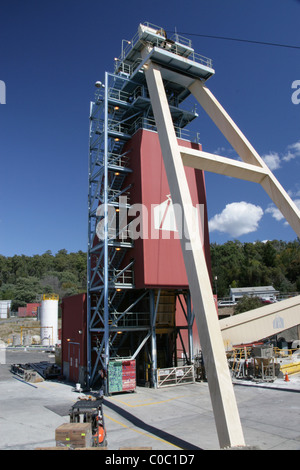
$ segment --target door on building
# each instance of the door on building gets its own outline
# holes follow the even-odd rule
[[[79,381],[79,376],[80,356],[80,344],[78,343],[71,343],[70,341],[69,346],[69,380],[72,382],[78,383]]]

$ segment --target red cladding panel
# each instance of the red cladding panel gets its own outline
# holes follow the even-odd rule
[[[79,346],[80,354],[80,365],[86,365],[87,336],[86,305],[86,294],[80,294],[68,297],[67,297],[62,300],[62,333],[61,331],[62,339],[62,361],[68,362],[69,346],[71,344],[76,344]]]
[[[181,247],[178,228],[174,222],[172,201],[170,197],[170,192],[161,151],[158,134],[147,130],[140,130],[133,137],[127,145],[127,149],[130,150],[130,166],[133,170],[126,183],[132,183],[130,204],[141,204],[145,207],[143,215],[143,237],[135,240],[134,246],[125,262],[131,258],[135,258],[135,284],[137,288],[164,287],[169,288],[188,287],[186,272]],[[199,204],[198,211],[199,220],[203,221],[202,235],[207,262],[210,271],[209,239],[206,206],[206,197],[204,175],[202,171],[191,168],[185,168],[193,205],[196,211]],[[180,145],[195,148],[201,150],[201,146],[187,141],[179,141]],[[141,220],[140,213],[136,211],[136,216]],[[131,209],[133,217],[135,205]]]

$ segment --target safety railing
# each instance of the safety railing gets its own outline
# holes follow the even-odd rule
[[[252,348],[250,347],[243,347],[239,348],[234,348],[231,352],[231,357],[228,357],[228,360],[232,375],[236,377],[239,377],[243,372],[245,362],[249,359],[250,359],[251,355]]]
[[[160,369],[157,370],[157,384],[158,388],[173,386],[184,385],[195,382],[194,365],[188,365],[190,366],[175,367]]]
[[[109,203],[112,202],[114,202],[119,199],[120,196],[126,197],[127,199],[127,203],[130,203],[130,192],[129,190],[123,191],[110,188],[108,188],[108,197]]]
[[[112,152],[108,154],[108,165],[115,166],[119,167],[124,168],[128,167],[130,160],[130,158],[126,155],[120,155]]]
[[[117,312],[110,314],[110,325],[113,327],[120,328],[150,326],[150,317],[149,312],[126,312],[126,314]]]
[[[59,300],[59,295],[54,293],[50,293],[52,294],[43,294],[42,296],[42,300]]]
[[[122,90],[111,87],[108,91],[108,99],[110,99],[122,102],[128,102],[130,98],[130,94]]]
[[[189,39],[183,36],[178,34],[179,33],[175,33],[169,38],[172,40],[185,46],[189,48],[192,48],[192,41]]]
[[[126,269],[120,270],[114,269],[109,272],[109,281],[113,283],[116,287],[117,285],[124,286],[130,286],[134,284],[134,273],[133,269],[128,268],[130,269]]]
[[[111,119],[109,119],[108,122],[108,130],[112,132],[116,132],[122,134],[130,134],[130,126],[118,121]]]
[[[130,134],[133,135],[137,130],[142,128],[143,129],[150,130],[156,132],[157,132],[157,129],[156,124],[154,119],[142,117],[140,117],[131,125],[130,130]],[[185,140],[192,140],[193,136],[191,132],[188,129],[175,126],[174,125],[174,129],[177,137],[178,138]],[[194,137],[194,139],[198,144],[199,142],[199,135],[197,132]]]
[[[118,121],[112,120],[108,120],[108,131],[115,134],[120,136],[125,135],[130,136],[134,135],[137,130],[142,129],[151,130],[157,133],[157,128],[154,119],[149,118],[145,118],[141,116],[137,119],[130,125]],[[188,129],[175,126],[174,127],[177,138],[185,140],[192,140],[200,144],[199,133],[197,133],[193,136],[191,132]]]
[[[298,351],[300,352],[300,350],[295,348],[296,349],[284,349],[286,348],[281,349],[277,347],[274,347],[274,356],[277,358],[292,358],[293,354]]]
[[[189,59],[202,65],[212,68],[212,60],[204,56],[194,52],[192,48],[192,41],[176,33],[175,33],[168,39],[164,30],[157,26],[147,22],[142,23],[156,32],[157,36],[148,41],[151,45],[165,49],[175,54]],[[120,57],[115,59],[115,74],[122,72],[130,76],[138,66],[141,61],[140,59],[133,64],[129,62],[126,62],[126,57],[135,46],[140,39],[139,31],[138,31],[130,41],[126,41],[126,44],[125,48],[122,41],[122,51]]]

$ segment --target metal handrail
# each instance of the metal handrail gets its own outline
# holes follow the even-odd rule
[[[108,156],[108,164],[120,167],[125,168],[127,167],[130,161],[130,159],[129,157],[125,155],[121,155],[114,153],[109,153]]]
[[[190,39],[186,38],[183,36],[176,33],[175,33],[169,38],[172,40],[190,48],[192,47],[192,41]]]
[[[174,32],[169,41],[166,37],[161,37],[153,38],[149,43],[154,46],[166,49],[178,55],[189,59],[202,65],[212,68],[212,60],[202,55],[195,52],[192,48],[192,41]],[[128,62],[126,64],[126,58],[131,50],[132,50],[140,39],[139,32],[137,32],[122,51],[120,57],[115,59],[116,63],[115,70],[115,74],[121,72],[131,76],[141,61],[141,58],[133,64]],[[163,31],[163,29],[148,22],[142,24],[153,29],[154,29],[158,32]],[[182,51],[182,46],[191,49],[189,50]]]
[[[157,129],[156,124],[154,119],[148,118],[142,116],[132,123],[129,133],[132,135],[138,130],[142,128],[147,130],[151,130],[152,131],[157,132]],[[177,137],[178,138],[185,140],[191,140],[192,136],[191,132],[188,129],[175,126],[174,125],[174,129]],[[199,135],[197,132],[196,135],[195,139],[199,144]]]
[[[109,99],[113,99],[119,101],[127,102],[130,96],[131,95],[127,92],[122,91],[124,90],[117,89],[113,87],[110,87],[108,91],[108,97]]]
[[[299,350],[297,349],[281,349],[277,347],[274,347],[274,356],[277,358],[287,357],[291,358],[293,354],[294,353]]]
[[[135,326],[146,326],[150,325],[150,316],[149,312],[126,312],[125,316],[123,313],[122,313],[115,312],[112,314],[110,314],[112,321],[113,326],[118,327],[116,328]]]
[[[114,269],[109,271],[109,277],[113,276],[112,277],[111,281],[114,283],[118,284],[131,285],[134,283],[134,273],[133,269],[123,269],[117,270],[119,269]]]
[[[130,133],[130,126],[122,123],[118,121],[111,119],[109,119],[108,122],[108,130],[111,131],[127,134]]]

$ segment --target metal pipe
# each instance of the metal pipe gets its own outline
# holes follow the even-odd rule
[[[104,346],[105,350],[104,361],[106,371],[108,370],[109,356],[109,323],[108,300],[108,229],[108,74],[106,71],[105,76],[105,85],[104,124],[104,216],[105,220],[104,225],[104,330]],[[108,387],[107,380],[105,380],[105,394],[108,395]]]

